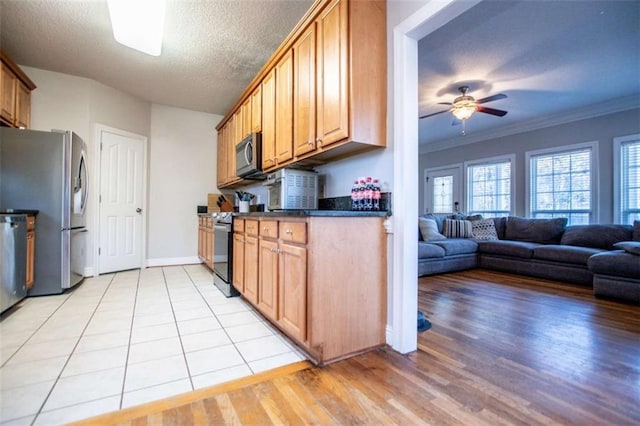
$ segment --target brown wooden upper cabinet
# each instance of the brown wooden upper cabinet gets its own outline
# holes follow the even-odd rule
[[[0,58],[1,62],[0,71],[0,124],[11,127],[28,128],[30,125],[30,103],[31,91],[35,89],[35,85],[26,75],[4,52],[0,51]]]
[[[251,132],[261,132],[262,128],[262,100],[261,87],[262,86],[258,85],[253,92],[251,96]]]
[[[310,158],[319,162],[331,161],[386,145],[387,76],[386,35],[386,0],[317,0],[295,29],[278,49],[256,77],[236,104],[219,125],[219,129],[240,111],[251,109],[251,131],[262,131],[262,165],[266,172]],[[259,115],[255,110],[259,105],[262,109]],[[262,99],[255,103],[255,96]]]

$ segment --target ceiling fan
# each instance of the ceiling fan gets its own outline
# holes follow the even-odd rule
[[[453,125],[459,124],[459,120],[463,121],[471,117],[472,114],[477,111],[501,117],[507,114],[507,111],[485,107],[485,106],[480,105],[485,103],[501,99],[507,98],[507,95],[503,94],[498,94],[477,100],[473,97],[467,94],[469,90],[469,86],[462,86],[458,88],[462,95],[454,99],[453,103],[438,103],[444,105],[451,105],[451,108],[419,117],[420,119],[429,117],[450,111],[457,120],[454,120]]]

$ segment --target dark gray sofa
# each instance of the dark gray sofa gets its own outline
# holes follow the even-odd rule
[[[640,304],[640,256],[615,249],[614,244],[624,241],[640,240],[640,232],[627,225],[602,225],[566,226],[566,219],[530,219],[509,217],[493,219],[498,239],[490,240],[449,239],[440,241],[419,241],[418,268],[420,276],[456,271],[478,267],[543,278],[564,281],[593,287],[595,296],[618,298]],[[447,244],[458,249],[443,249]],[[636,228],[640,228],[640,222],[636,221]],[[477,251],[473,250],[473,241]]]

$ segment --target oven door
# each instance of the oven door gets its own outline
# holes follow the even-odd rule
[[[232,278],[231,274],[232,256],[232,250],[229,250],[230,241],[232,245],[232,239],[231,224],[216,223],[214,227],[214,272],[223,282],[230,283]]]

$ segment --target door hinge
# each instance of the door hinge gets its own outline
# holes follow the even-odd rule
[[[427,184],[429,181],[429,177],[427,176],[425,179]]]
[[[101,152],[103,148],[103,144],[101,141],[100,146],[100,150]]]
[[[98,248],[98,253],[100,256],[101,252],[101,248]]]
[[[101,193],[99,196],[99,203],[101,203]]]

